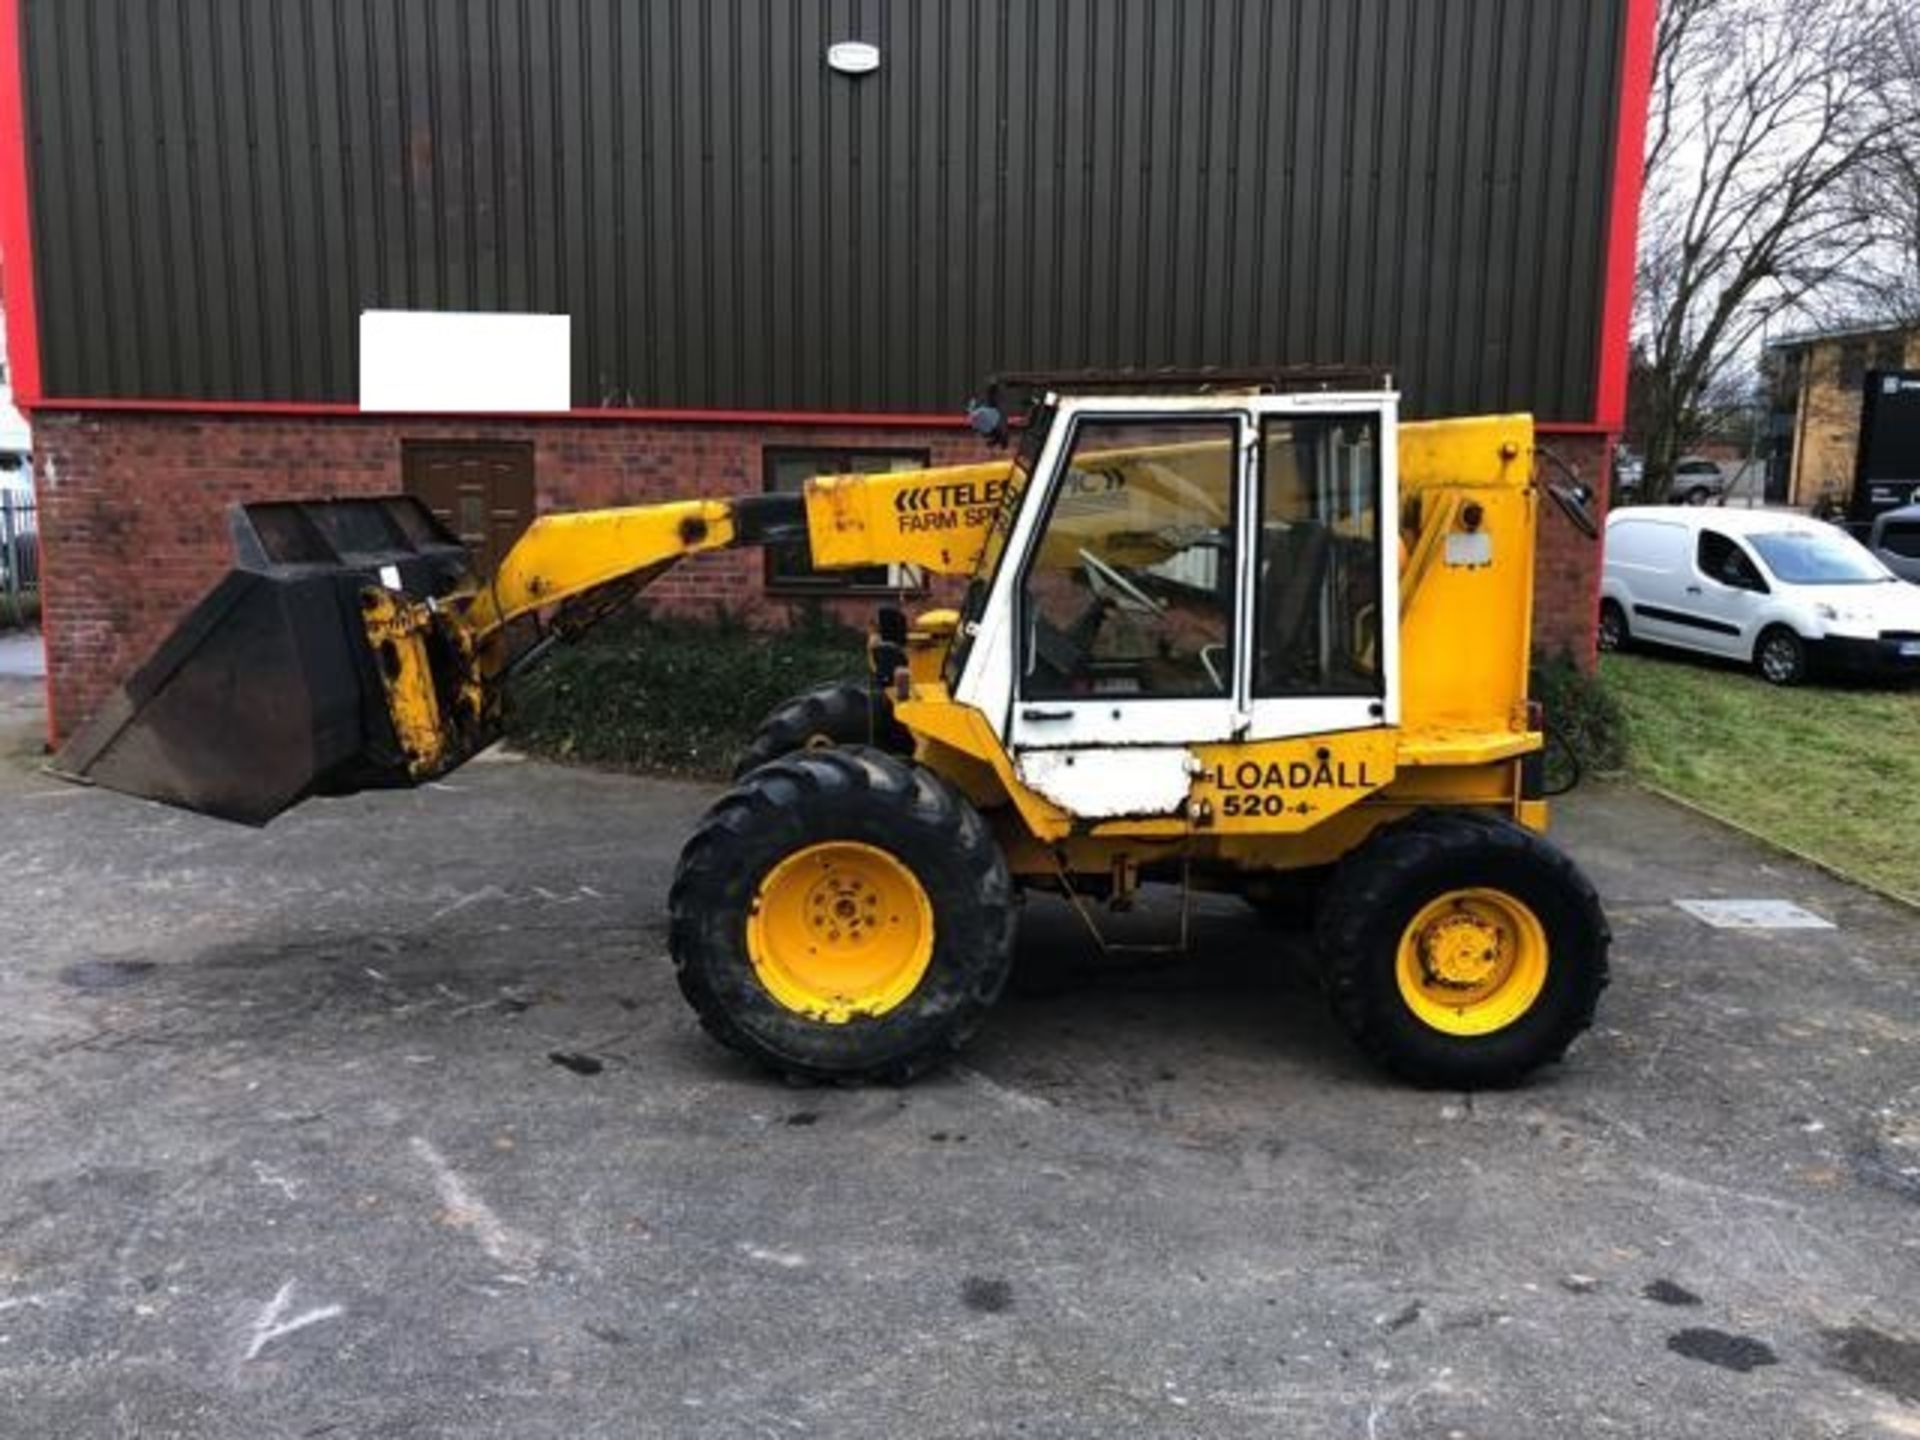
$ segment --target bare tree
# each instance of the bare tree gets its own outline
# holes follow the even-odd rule
[[[1872,100],[1888,127],[1886,142],[1860,166],[1854,181],[1856,203],[1872,220],[1878,241],[1857,274],[1841,291],[1848,318],[1859,323],[1900,327],[1920,325],[1920,10],[1900,6],[1886,17],[1882,41],[1871,58]]]
[[[1637,296],[1638,326],[1645,367],[1640,376],[1648,498],[1665,498],[1675,461],[1713,425],[1732,372],[1750,367],[1753,346],[1765,326],[1829,289],[1876,241],[1856,183],[1863,166],[1884,153],[1895,124],[1873,100],[1874,61],[1885,38],[1886,0],[1667,0],[1656,37],[1655,92],[1649,126]]]

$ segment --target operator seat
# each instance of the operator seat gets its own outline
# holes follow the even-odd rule
[[[1256,690],[1269,695],[1305,682],[1313,684],[1321,679],[1318,641],[1320,609],[1331,553],[1331,536],[1325,524],[1314,519],[1264,524],[1261,542],[1258,591],[1256,667]]]

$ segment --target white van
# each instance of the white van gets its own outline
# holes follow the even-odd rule
[[[1866,548],[1838,528],[1794,512],[1662,506],[1626,509],[1608,517],[1598,632],[1602,650],[1643,642],[1707,653],[1753,664],[1763,677],[1776,684],[1796,684],[1816,670],[1920,676],[1920,589],[1902,582]]]

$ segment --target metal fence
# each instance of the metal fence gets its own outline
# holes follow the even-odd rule
[[[40,550],[35,501],[30,494],[0,490],[0,626],[24,626],[36,620],[39,614]]]

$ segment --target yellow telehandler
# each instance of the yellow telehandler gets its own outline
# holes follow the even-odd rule
[[[232,512],[237,565],[55,761],[70,776],[255,825],[308,796],[421,782],[446,773],[498,736],[505,679],[690,555],[737,545],[794,544],[819,569],[887,564],[966,580],[958,608],[881,612],[869,645],[870,683],[803,696],[770,717],[734,781],[686,843],[670,894],[670,946],[682,990],[712,1035],[780,1071],[813,1078],[905,1079],[960,1047],[1004,988],[1023,890],[1065,895],[1099,932],[1099,905],[1123,909],[1146,882],[1237,893],[1266,908],[1312,901],[1322,977],[1337,1017],[1368,1055],[1415,1083],[1468,1087],[1505,1084],[1558,1057],[1590,1021],[1607,976],[1608,929],[1593,888],[1544,836],[1543,729],[1526,693],[1536,527],[1544,494],[1592,533],[1581,494],[1537,481],[1531,419],[1515,415],[1402,424],[1385,375],[1301,371],[1006,377],[972,415],[990,441],[1019,437],[1009,459],[917,472],[818,478],[802,494],[697,500],[540,517],[488,577],[416,501],[404,498],[251,504]]]

